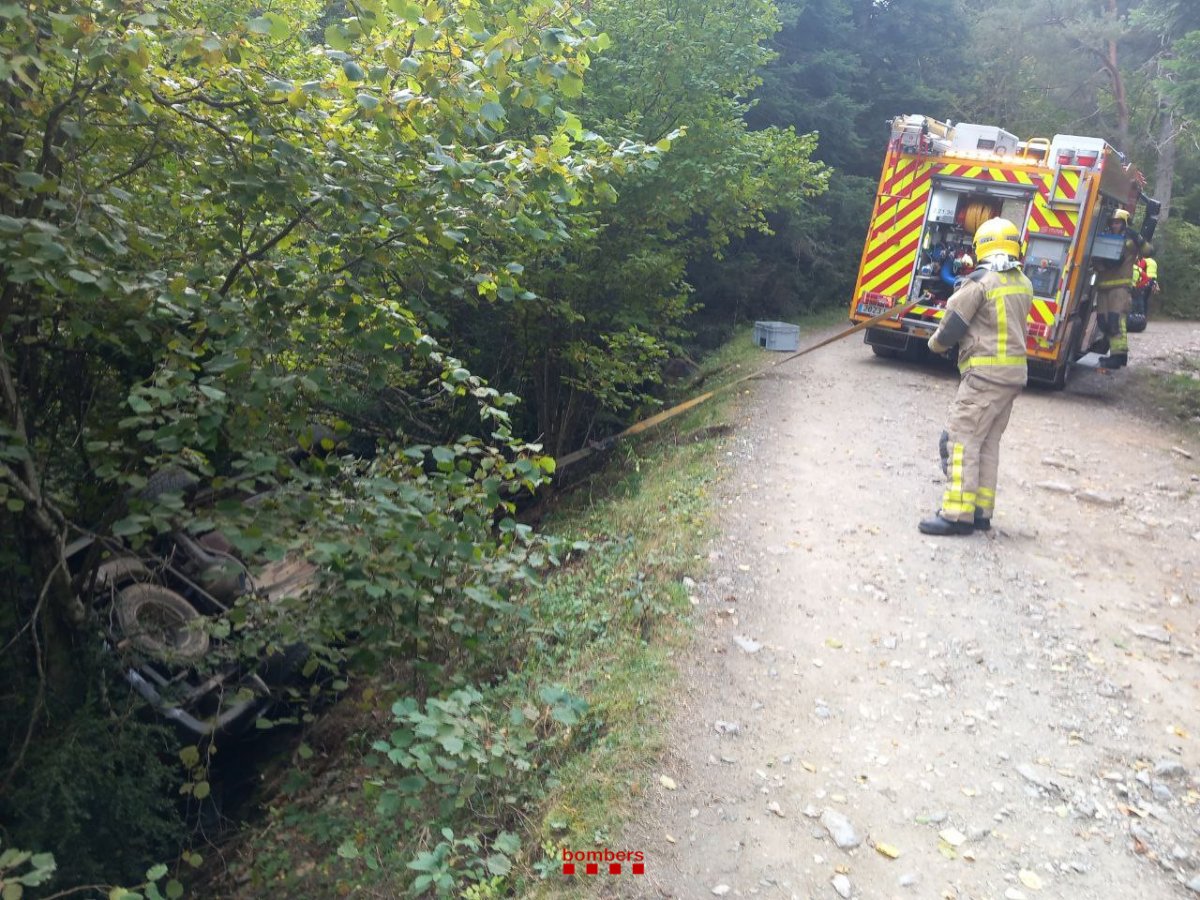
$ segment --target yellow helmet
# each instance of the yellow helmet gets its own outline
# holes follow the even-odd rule
[[[1111,220],[1118,221],[1118,220],[1127,223],[1130,218],[1130,214],[1128,210],[1123,208],[1117,208],[1112,215]]]
[[[975,256],[977,260],[983,260],[996,253],[1004,253],[1015,259],[1021,256],[1019,239],[1020,235],[1018,228],[1009,220],[997,217],[984,222],[977,228],[974,237]]]

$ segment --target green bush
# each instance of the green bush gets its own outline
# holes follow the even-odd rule
[[[70,718],[61,720],[61,728],[45,732],[31,750],[14,786],[0,801],[0,821],[5,822],[5,837],[18,846],[35,847],[53,854],[58,864],[54,885],[140,883],[149,860],[174,858],[179,852],[186,830],[180,807],[174,801],[181,773],[171,760],[178,744],[169,728],[132,719],[117,720],[94,706],[75,711]]]
[[[1176,318],[1200,318],[1200,291],[1196,287],[1200,282],[1200,227],[1178,218],[1172,218],[1164,225],[1163,246],[1162,252],[1158,255],[1161,311],[1165,315]]]

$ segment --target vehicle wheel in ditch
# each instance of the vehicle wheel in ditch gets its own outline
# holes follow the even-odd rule
[[[109,559],[100,564],[96,571],[95,586],[96,590],[108,590],[118,588],[130,581],[137,581],[150,576],[150,571],[139,558],[132,556],[118,556]]]
[[[209,635],[201,628],[202,617],[186,599],[172,590],[153,584],[135,584],[118,591],[115,603],[117,623],[121,633],[135,647],[146,654],[165,662],[182,663],[193,662],[203,657],[209,649]]]

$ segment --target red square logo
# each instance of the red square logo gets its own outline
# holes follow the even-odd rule
[[[645,868],[644,863],[633,863],[631,869],[633,875],[643,875],[645,872]]]
[[[575,863],[562,863],[562,873],[565,875],[575,875]]]
[[[590,875],[594,875],[598,874],[599,870],[598,864],[594,863],[588,863],[585,868],[586,874]]]
[[[619,863],[610,863],[609,868],[609,874],[618,875],[622,873],[622,865]]]

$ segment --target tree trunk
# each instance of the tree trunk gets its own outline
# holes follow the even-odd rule
[[[1169,215],[1173,191],[1173,182],[1175,170],[1176,146],[1177,138],[1173,108],[1165,102],[1160,100],[1160,110],[1161,120],[1158,147],[1158,158],[1153,196],[1162,203],[1160,223],[1166,221]]]
[[[1117,138],[1119,142],[1119,148],[1123,153],[1130,154],[1132,150],[1130,139],[1130,113],[1125,85],[1118,61],[1117,41],[1109,39],[1106,45],[1105,66],[1112,82],[1113,95],[1117,116]],[[1115,21],[1118,13],[1116,0],[1108,0],[1108,8]]]

